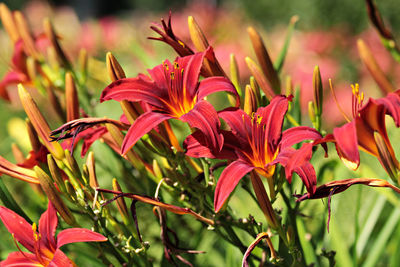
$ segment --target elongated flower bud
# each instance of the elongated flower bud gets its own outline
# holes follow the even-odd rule
[[[285,95],[288,96],[293,95],[293,82],[291,76],[286,76],[286,86]]]
[[[48,154],[47,156],[47,160],[49,168],[50,173],[53,179],[61,191],[63,191],[65,190],[65,186],[64,181],[61,174],[60,170],[57,165],[52,156],[53,155]]]
[[[390,177],[394,182],[399,184],[400,183],[400,179],[398,171],[399,169],[399,164],[397,160],[390,152],[383,138],[380,133],[376,132],[374,132],[374,137],[378,150],[379,155],[379,159],[381,163]]]
[[[259,85],[266,96],[268,100],[271,100],[275,95],[274,91],[271,88],[267,80],[267,79],[260,68],[253,60],[246,56],[245,60],[247,64],[247,65],[258,84]]]
[[[126,200],[122,197],[121,197],[116,200],[117,207],[125,224],[128,224],[129,222],[129,214],[125,201]],[[112,186],[114,191],[122,192],[122,190],[116,178],[113,178],[112,182]],[[116,196],[116,194],[113,195]]]
[[[57,114],[62,121],[65,121],[65,117],[66,117],[63,109],[62,108],[59,100],[55,93],[55,89],[53,85],[51,84],[47,84],[49,85],[45,85],[47,95],[50,103]]]
[[[230,54],[230,79],[232,83],[235,87],[237,91],[240,96],[242,95],[240,84],[240,78],[238,64],[235,56],[232,52],[232,54]]]
[[[4,27],[13,43],[16,43],[20,38],[19,32],[16,25],[14,18],[11,12],[8,8],[4,3],[0,3],[0,18],[2,22],[3,27]]]
[[[89,183],[92,188],[95,189],[99,187],[99,185],[96,174],[95,168],[95,164],[94,155],[93,151],[90,151],[87,158],[86,165],[88,169],[89,177]]]
[[[23,42],[25,50],[26,53],[31,56],[38,60],[42,59],[39,53],[36,48],[34,39],[27,22],[25,16],[19,11],[14,11],[14,17],[18,31]]]
[[[315,108],[315,112],[317,116],[320,116],[322,112],[323,94],[323,86],[322,84],[320,71],[318,66],[315,66],[313,74],[313,87]]]
[[[40,167],[36,166],[35,165],[34,169],[37,175],[43,190],[58,212],[63,219],[66,223],[72,226],[75,226],[76,224],[75,218],[69,209],[65,204],[61,198],[54,185],[52,180]]]
[[[163,177],[163,174],[159,164],[158,163],[156,159],[153,159],[153,171],[156,177],[160,179],[160,181]]]
[[[27,90],[19,83],[18,90],[19,96],[24,109],[34,128],[36,132],[46,147],[53,156],[58,159],[62,159],[64,156],[64,152],[60,144],[56,142],[50,142],[49,137],[51,132],[49,126],[47,122],[41,113],[36,104]]]
[[[58,41],[54,28],[49,19],[47,18],[48,19],[44,19],[43,24],[44,31],[48,39],[50,40],[51,44],[55,51],[60,61],[66,69],[71,69],[71,64],[61,46],[59,42]]]
[[[195,20],[192,16],[188,16],[188,25],[191,39],[193,43],[197,50],[201,52],[206,50],[209,46],[209,43],[203,32]],[[212,62],[206,58],[204,58],[203,65],[203,66],[207,71],[210,74],[214,76],[226,76],[218,61],[217,61],[214,56],[214,61]]]
[[[363,40],[359,39],[357,42],[358,49],[361,59],[366,66],[368,70],[371,74],[375,81],[378,85],[381,90],[386,94],[394,91],[394,87],[393,86],[389,81],[377,63],[371,51],[368,46],[367,46]]]
[[[113,53],[109,52],[106,55],[106,63],[109,76],[112,82],[120,79],[126,78],[125,72],[117,60],[112,54]]]
[[[260,88],[257,83],[254,77],[255,76],[250,76],[249,81],[250,79],[250,85],[256,97],[257,103],[257,108],[260,104],[261,100],[261,93]]]
[[[249,115],[250,115],[257,110],[257,102],[255,94],[250,85],[246,85],[245,89],[244,106],[243,110]]]
[[[88,70],[88,54],[86,50],[87,49],[81,49],[79,52],[79,70],[82,76],[81,77],[85,82],[87,74]]]
[[[65,97],[66,103],[67,117],[67,121],[71,121],[80,118],[79,109],[79,105],[77,88],[76,88],[74,80],[71,73],[67,72],[65,76]]]
[[[71,170],[73,177],[78,180],[83,183],[81,173],[78,164],[73,156],[66,148],[65,153],[65,157],[67,161],[69,169]]]
[[[247,30],[252,43],[253,48],[256,54],[259,64],[260,64],[264,74],[267,78],[275,94],[280,94],[280,81],[277,73],[274,67],[271,59],[262,39],[258,32],[252,27],[249,27]]]
[[[209,45],[208,41],[205,36],[203,32],[197,23],[195,19],[191,16],[189,16],[188,19],[189,30],[192,42],[198,51],[202,51],[206,50]]]
[[[308,112],[310,120],[314,125],[316,121],[316,117],[314,103],[311,101],[309,101],[308,104]]]

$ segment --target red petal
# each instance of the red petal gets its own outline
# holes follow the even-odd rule
[[[69,258],[59,249],[57,249],[55,253],[53,258],[49,264],[48,267],[64,267],[64,266],[68,267],[68,266],[72,267],[74,266],[71,262]]]
[[[214,108],[211,104],[206,101],[198,101],[191,111],[181,116],[180,119],[181,120],[188,123],[191,127],[195,127],[204,133],[211,142],[212,148],[221,151],[223,144],[223,135],[219,133],[220,122],[217,114]]]
[[[158,88],[163,88],[167,89],[169,85],[167,82],[163,65],[164,64],[167,64],[171,70],[173,67],[169,61],[167,60],[165,60],[162,64],[158,65],[152,69],[149,69],[147,70],[150,75],[152,79],[156,84]]]
[[[318,131],[313,128],[308,127],[304,126],[298,126],[300,127],[295,127],[285,130],[282,134],[281,140],[280,143],[281,149],[283,149],[287,147],[291,147],[293,145],[305,140],[314,140],[322,138],[322,136]]]
[[[24,252],[25,253],[17,252],[13,252],[8,255],[7,259],[1,262],[0,265],[2,267],[19,267],[23,266],[30,267],[41,267],[43,266],[37,259],[36,255],[30,253]]]
[[[237,156],[233,147],[229,144],[235,144],[237,141],[235,137],[229,132],[225,131],[221,131],[224,137],[224,144],[222,150],[220,151],[213,149],[207,144],[207,137],[200,131],[196,131],[185,139],[182,146],[186,149],[186,155],[191,157],[200,158],[204,157],[206,158],[210,158],[227,159],[236,160]]]
[[[124,156],[128,152],[143,135],[147,133],[163,121],[172,118],[172,117],[165,114],[153,112],[146,112],[137,118],[134,123],[129,129],[124,139],[121,149],[121,152]]]
[[[234,162],[227,166],[221,174],[216,186],[214,198],[214,204],[215,212],[219,211],[225,202],[240,180],[244,176],[249,172],[255,168],[246,162],[238,160]]]
[[[83,143],[81,151],[81,157],[84,157],[92,144],[97,140],[101,138],[106,132],[107,134],[107,128],[105,127],[99,127],[95,128],[89,128],[79,133],[76,141],[83,139]]]
[[[160,108],[164,108],[164,103],[163,98],[167,99],[167,92],[165,88],[161,88],[157,87],[155,83],[146,76],[142,75],[135,78],[127,78],[118,80],[112,83],[105,88],[102,93],[100,99],[101,102],[113,99],[117,101],[126,100],[135,102],[142,101],[146,102],[156,107]]]
[[[386,97],[382,98],[376,100],[377,103],[383,105],[387,109],[386,113],[390,114],[393,118],[395,122],[397,127],[400,127],[400,96],[397,94],[400,93],[400,90],[398,90],[394,93],[389,93]]]
[[[312,155],[312,151],[313,143],[306,143],[298,150],[289,147],[279,153],[277,157],[270,165],[278,163],[285,167],[285,171],[286,177],[290,184],[293,172],[297,173],[302,180],[305,185],[307,190],[311,195],[315,192],[316,186],[316,176],[315,171],[310,161]]]
[[[243,110],[239,109],[228,109],[221,111],[218,113],[219,117],[223,119],[229,126],[230,127],[233,134],[239,138],[246,140],[251,134],[251,120],[250,118]]]
[[[70,228],[62,231],[58,234],[57,239],[57,248],[59,248],[66,244],[80,242],[100,242],[107,241],[107,238],[100,234],[84,228]]]
[[[34,252],[34,246],[33,233],[32,226],[23,218],[10,209],[0,206],[0,218],[7,229],[10,233],[14,235],[15,239],[31,252]]]
[[[333,133],[336,143],[336,148],[339,156],[345,164],[345,165],[354,170],[358,168],[360,161],[360,157],[358,147],[357,134],[358,130],[356,130],[356,125],[355,120],[351,122],[346,124],[341,127],[334,129]]]
[[[0,97],[4,99],[9,101],[10,100],[6,89],[8,85],[13,84],[22,83],[27,81],[28,79],[26,75],[20,72],[14,71],[7,73],[0,82]]]
[[[288,99],[283,96],[277,96],[273,98],[268,106],[259,108],[254,116],[261,116],[262,119],[261,124],[265,124],[265,140],[268,140],[268,143],[271,149],[270,151],[275,151],[279,141],[280,141],[283,121],[288,108]]]
[[[186,89],[191,97],[193,97],[194,96],[196,92],[199,79],[200,72],[202,65],[204,57],[209,51],[209,49],[206,50],[206,51],[194,54],[194,55],[183,57],[177,59],[178,64],[184,69],[183,78],[183,85],[186,86]]]
[[[40,235],[41,235],[42,239],[41,239],[44,243],[50,250],[54,251],[56,248],[55,234],[58,223],[57,213],[54,207],[50,201],[48,203],[48,209],[41,215],[38,226]]]
[[[234,95],[235,95],[236,99],[236,106],[239,106],[240,102],[240,99],[238,94],[234,86],[227,78],[223,77],[210,77],[201,81],[198,88],[198,99],[202,99],[212,93],[218,92],[225,91]]]

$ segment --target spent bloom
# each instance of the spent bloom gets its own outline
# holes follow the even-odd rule
[[[215,92],[226,91],[238,96],[234,87],[230,81],[224,77],[209,77],[199,82],[199,77],[203,61],[213,50],[209,47],[205,52],[197,53],[193,55],[184,57],[179,57],[172,63],[167,60],[148,71],[151,77],[141,74],[134,78],[126,78],[115,81],[105,88],[101,96],[101,101],[112,100],[121,101],[125,100],[135,102],[142,101],[150,106],[150,110],[139,116],[129,129],[123,142],[121,150],[122,154],[126,154],[129,150],[140,138],[165,120],[172,119],[178,119],[189,124],[192,127],[199,129],[208,136],[213,146],[221,149],[223,144],[223,137],[218,131],[220,124],[217,113],[212,105],[203,99],[208,95]]]
[[[74,266],[74,264],[60,249],[63,245],[78,242],[99,242],[108,240],[102,235],[83,228],[73,228],[62,230],[55,239],[56,228],[58,223],[57,213],[52,203],[49,200],[48,209],[42,215],[39,221],[38,228],[35,223],[31,225],[24,219],[14,212],[4,207],[0,207],[0,218],[8,230],[13,236],[13,238],[26,248],[30,252],[24,252],[17,246],[19,251],[10,253],[7,259],[1,262],[0,266],[63,266]]]

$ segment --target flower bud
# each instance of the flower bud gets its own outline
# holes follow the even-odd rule
[[[260,104],[261,100],[261,94],[260,89],[254,77],[255,76],[250,76],[249,81],[250,81],[250,85],[256,97],[257,104],[257,108]]]
[[[156,159],[153,159],[153,171],[156,177],[161,180],[163,178],[163,174],[161,169]]]
[[[314,96],[315,110],[315,114],[319,117],[322,113],[323,93],[323,86],[322,84],[320,71],[318,66],[315,66],[313,73],[313,88]]]
[[[106,55],[106,63],[109,76],[112,82],[120,79],[126,78],[125,72],[117,60],[112,54],[113,53],[109,52]]]
[[[384,139],[380,133],[378,132],[374,132],[374,137],[377,147],[379,155],[378,159],[381,163],[390,177],[394,182],[399,184],[400,183],[400,179],[398,171],[399,169],[399,164],[397,160],[394,156],[390,151]]]
[[[239,70],[236,58],[234,54],[232,54],[234,53],[230,54],[230,79],[232,83],[235,87],[240,97],[242,94],[240,84],[240,79]]]
[[[245,60],[247,64],[247,65],[258,84],[259,85],[266,96],[268,100],[271,100],[275,95],[274,91],[271,88],[265,76],[262,72],[260,68],[253,60],[246,56]]]
[[[280,94],[280,81],[277,73],[274,67],[271,59],[266,48],[262,39],[258,32],[252,27],[248,27],[247,31],[251,40],[253,48],[257,57],[259,63],[263,72],[271,86],[275,94]]]
[[[66,117],[63,109],[58,98],[55,93],[55,89],[52,84],[47,84],[49,85],[45,85],[47,95],[50,103],[57,114],[62,121],[65,121],[65,117]]]
[[[189,16],[188,19],[188,23],[190,35],[192,41],[195,47],[198,51],[203,51],[207,49],[209,45],[208,41],[205,36],[203,32],[195,20],[192,16]]]
[[[286,87],[285,94],[287,97],[291,95],[293,95],[293,82],[291,76],[286,76]]]
[[[129,214],[125,201],[123,197],[121,197],[116,200],[117,206],[118,209],[125,224],[128,224],[129,222]],[[122,190],[116,178],[113,178],[112,183],[113,190],[116,191],[122,192]],[[117,196],[117,194],[114,194],[114,196]]]
[[[10,38],[14,44],[20,39],[19,31],[18,31],[13,15],[6,5],[4,3],[0,3],[0,18],[2,22],[2,24],[4,28],[7,32]]]
[[[79,72],[80,70],[82,80],[85,81],[86,79],[87,74],[88,70],[88,54],[86,50],[82,48],[79,52]]]
[[[65,157],[68,164],[68,168],[69,168],[74,178],[78,181],[82,183],[82,178],[79,166],[72,154],[70,153],[68,149],[66,149],[65,152]]]
[[[40,167],[36,166],[35,165],[34,169],[38,177],[41,187],[60,215],[66,223],[72,226],[75,226],[76,224],[75,218],[69,209],[62,200],[51,179]]]
[[[52,24],[51,23],[49,19],[44,19],[43,24],[44,31],[51,44],[54,49],[59,60],[63,65],[66,69],[71,69],[71,64],[58,41],[57,37]]]
[[[77,88],[76,88],[74,80],[71,73],[67,72],[65,76],[65,97],[66,105],[67,117],[67,121],[71,121],[80,118],[79,109],[79,105]]]
[[[89,183],[92,188],[95,189],[99,187],[99,185],[96,174],[95,168],[95,164],[94,155],[93,151],[90,151],[87,158],[86,165],[88,170],[89,178]]]
[[[308,104],[308,112],[310,120],[314,125],[316,121],[315,108],[313,101],[309,101]]]
[[[392,92],[395,90],[393,86],[389,81],[382,70],[377,63],[371,51],[368,46],[367,46],[363,40],[359,39],[357,42],[358,49],[361,59],[366,66],[368,70],[371,74],[375,81],[383,92],[385,94]]]
[[[243,108],[244,112],[250,115],[257,110],[257,101],[254,92],[250,86],[251,85],[246,85],[245,89],[244,106]]]
[[[14,19],[16,23],[17,24],[15,24],[18,30],[21,39],[22,39],[24,46],[25,52],[36,59],[39,60],[41,59],[41,55],[39,53],[36,48],[34,39],[27,22],[25,16],[19,11],[14,11]]]
[[[34,128],[36,132],[46,147],[53,156],[58,159],[62,159],[64,156],[64,152],[60,144],[56,142],[50,142],[49,137],[51,132],[49,126],[47,122],[41,113],[36,104],[27,90],[19,83],[18,90],[19,96],[24,109]]]
[[[61,174],[60,170],[57,165],[55,161],[52,156],[53,155],[48,154],[47,156],[47,160],[50,173],[53,179],[61,191],[65,191],[65,187],[64,180]]]

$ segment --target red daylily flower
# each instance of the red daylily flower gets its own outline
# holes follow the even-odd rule
[[[338,154],[347,166],[354,170],[358,168],[360,161],[359,148],[378,158],[385,170],[390,174],[392,170],[388,169],[387,162],[380,153],[376,139],[376,134],[380,135],[387,150],[388,156],[397,169],[399,164],[395,157],[395,154],[388,137],[386,129],[385,118],[386,114],[390,115],[394,120],[397,127],[400,127],[400,89],[393,93],[389,93],[385,98],[375,99],[370,98],[366,105],[362,106],[362,96],[359,95],[357,85],[353,91],[353,104],[355,101],[357,105],[353,105],[353,120],[340,127],[334,129],[333,134],[327,135],[323,141],[332,141],[336,143],[336,147]]]
[[[300,150],[295,150],[290,146],[305,140],[313,140],[320,139],[321,135],[314,129],[307,127],[295,127],[287,130],[282,133],[283,120],[288,107],[288,99],[283,96],[276,96],[267,107],[260,107],[252,118],[242,110],[238,109],[234,111],[230,110],[226,110],[219,113],[219,116],[231,127],[231,132],[221,131],[225,139],[224,147],[219,153],[203,143],[204,136],[198,133],[193,134],[186,139],[184,145],[187,150],[187,155],[195,157],[211,157],[223,159],[233,159],[234,161],[225,168],[218,181],[216,188],[214,201],[215,209],[218,212],[223,205],[242,177],[251,171],[254,170],[265,177],[269,178],[274,174],[275,168],[275,164],[280,163],[286,168],[286,175],[289,183],[293,172],[297,173],[306,185],[307,191],[311,194],[315,191],[316,179],[314,168],[309,162],[312,154],[312,144],[304,144]],[[233,156],[233,151],[236,156]]]
[[[73,228],[62,230],[57,236],[57,240],[54,236],[58,222],[57,214],[55,209],[50,201],[47,209],[42,215],[39,221],[39,232],[37,232],[36,224],[31,225],[24,219],[14,212],[4,207],[0,207],[0,218],[8,230],[18,242],[32,253],[22,251],[10,253],[7,259],[1,262],[0,266],[50,266],[55,267],[74,266],[70,259],[60,250],[60,247],[66,244],[78,242],[99,242],[108,240],[102,235],[83,228]]]
[[[200,129],[203,133],[209,137],[213,147],[217,147],[221,150],[223,143],[223,137],[218,131],[220,124],[217,113],[212,105],[202,99],[213,92],[226,91],[235,95],[239,101],[238,95],[234,87],[230,81],[224,77],[210,77],[205,79],[200,82],[198,81],[203,61],[212,51],[210,46],[206,51],[189,56],[178,58],[171,64],[168,60],[152,69],[148,71],[151,77],[141,74],[135,78],[128,78],[117,80],[104,89],[100,98],[101,102],[113,99],[117,101],[127,100],[134,102],[141,101],[147,103],[152,109],[144,113],[136,119],[134,123],[129,129],[122,145],[121,151],[123,155],[132,148],[139,139],[162,122],[168,119],[178,119],[189,124],[192,127]]]

